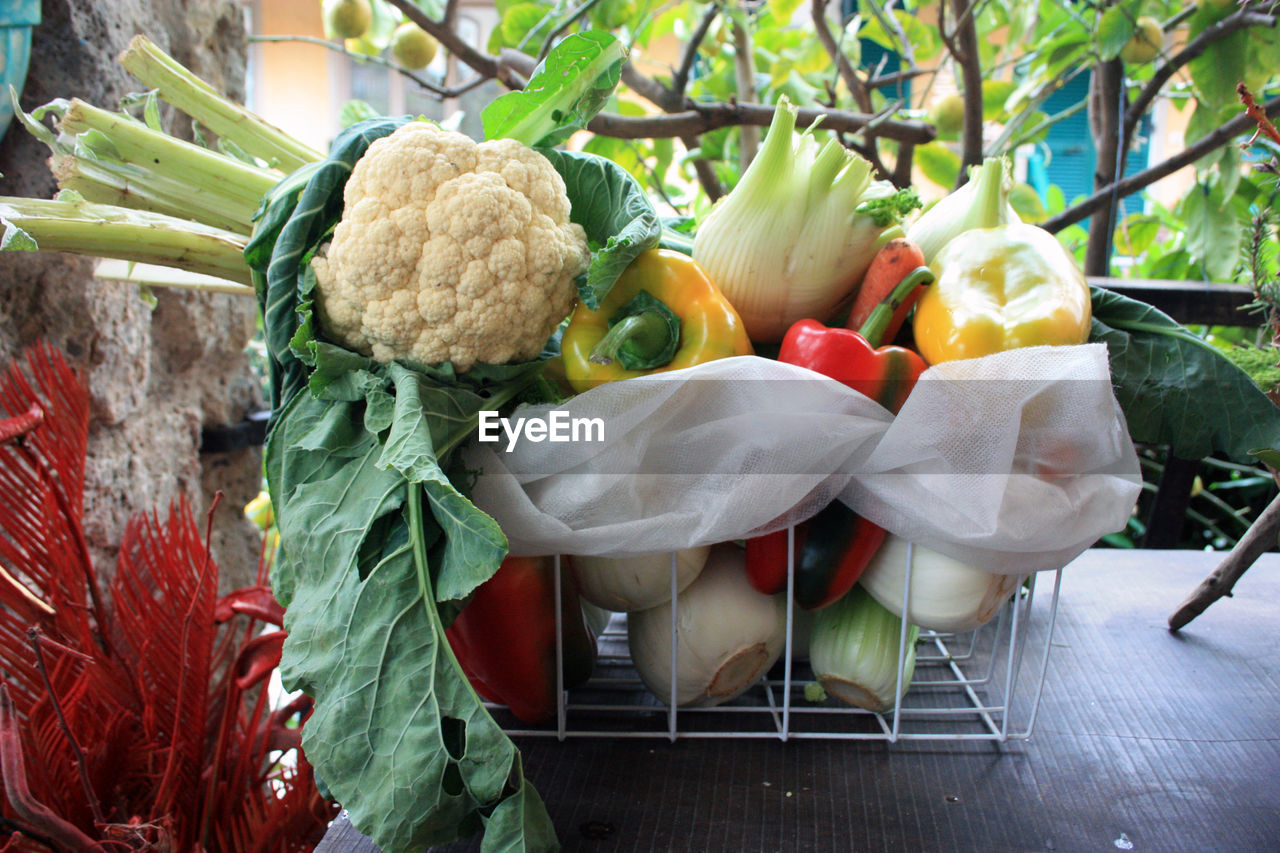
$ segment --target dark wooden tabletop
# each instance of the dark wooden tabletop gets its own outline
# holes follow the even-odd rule
[[[1146,851],[1164,853],[1280,851],[1280,554],[1268,554],[1244,576],[1232,597],[1218,602],[1178,635],[1166,630],[1167,617],[1221,557],[1195,551],[1089,551],[1065,571],[1045,690],[1032,739],[1020,742],[907,743],[741,740],[518,739],[526,772],[545,800],[565,850],[592,851]],[[322,853],[372,853],[377,849],[340,818],[319,848]],[[455,844],[447,850],[479,850],[478,841]]]

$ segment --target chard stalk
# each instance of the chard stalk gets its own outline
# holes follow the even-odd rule
[[[120,64],[147,86],[158,91],[160,97],[218,135],[271,166],[289,173],[308,163],[323,160],[323,155],[265,121],[245,108],[230,101],[159,48],[143,35],[134,36],[129,46],[119,57]]]
[[[261,199],[279,181],[279,174],[261,169],[157,131],[123,114],[109,112],[78,100],[56,100],[35,110],[29,115],[21,110],[11,89],[16,116],[27,130],[51,149],[51,167],[61,189],[76,191],[88,201],[150,211],[197,221],[206,225],[249,235]],[[57,117],[59,133],[55,133],[39,121],[49,114]]]
[[[236,292],[252,293],[250,271],[243,254],[247,240],[242,235],[165,215],[76,200],[43,200],[0,196],[0,222],[4,236],[0,246],[21,250],[53,251],[158,264],[223,278],[246,286]]]

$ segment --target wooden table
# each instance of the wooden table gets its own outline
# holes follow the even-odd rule
[[[1045,691],[1032,740],[1014,743],[863,743],[815,741],[520,739],[526,772],[547,803],[565,850],[596,851],[1057,851],[1274,851],[1280,848],[1280,554],[1266,554],[1241,581],[1233,598],[1221,600],[1178,635],[1166,630],[1167,615],[1216,564],[1221,555],[1197,552],[1093,550],[1080,557],[1065,572]],[[376,847],[339,818],[319,848],[322,853],[374,853]],[[479,850],[477,842],[461,842],[443,850]]]

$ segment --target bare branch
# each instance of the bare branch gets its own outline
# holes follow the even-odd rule
[[[512,69],[502,64],[496,58],[477,49],[466,42],[454,29],[432,19],[412,0],[387,0],[388,3],[399,10],[412,22],[435,37],[441,44],[482,77],[497,80],[512,89],[523,88],[524,81],[518,81],[511,74]]]
[[[902,188],[910,186],[912,176],[915,145],[909,143],[901,143],[898,152],[891,180],[896,187]]]
[[[906,69],[881,76],[871,77],[865,84],[868,90],[872,90],[889,87],[925,75],[936,73],[936,69],[911,67]]]
[[[723,127],[747,124],[764,127],[771,123],[776,108],[768,105],[723,103],[709,104],[698,103],[693,109],[661,116],[641,117],[625,117],[612,114],[598,114],[588,126],[588,130],[606,136],[620,138],[658,138],[694,136]],[[870,126],[882,137],[918,144],[930,143],[937,135],[932,125],[922,121],[889,119],[857,113],[802,107],[798,111],[797,127],[805,127],[822,117],[822,127],[833,131],[854,133]]]
[[[871,112],[872,108],[869,95],[863,82],[844,53],[840,48],[828,25],[826,16],[827,0],[813,0],[811,8],[813,22],[817,36],[824,49],[831,58],[841,78],[849,90],[854,101],[863,112]]]
[[[952,53],[961,70],[964,105],[964,116],[961,140],[961,167],[957,179],[957,188],[968,179],[968,167],[980,165],[983,157],[982,133],[983,129],[983,101],[982,94],[983,72],[980,61],[977,28],[972,5],[965,7],[965,0],[951,0],[953,11],[957,16],[954,47],[959,49],[959,53]]]
[[[892,35],[896,46],[896,51],[901,57],[906,66],[912,68],[917,66],[913,47],[896,16],[892,14],[893,0],[890,0],[882,6],[877,0],[872,0],[868,4],[873,14],[884,29]]]
[[[719,5],[712,3],[707,8],[685,47],[680,63],[672,80],[671,91],[683,100],[690,76],[700,47],[719,12]]]
[[[686,107],[685,98],[656,80],[641,73],[630,63],[625,63],[622,68],[621,75],[621,81],[633,91],[666,112],[678,112]]]
[[[1274,28],[1277,23],[1277,17],[1250,11],[1246,8],[1228,16],[1208,27],[1157,68],[1151,80],[1146,84],[1127,109],[1124,120],[1124,138],[1127,147],[1143,117],[1166,83],[1183,67],[1201,55],[1214,43],[1241,29],[1256,26]]]
[[[1118,58],[1096,64],[1090,86],[1089,111],[1096,154],[1093,184],[1095,188],[1113,187],[1108,204],[1098,208],[1092,213],[1083,270],[1086,275],[1104,276],[1109,274],[1113,235],[1119,198],[1116,182],[1124,173],[1127,148],[1122,143],[1122,118],[1126,93],[1124,85],[1124,66]]]
[[[737,95],[737,101],[742,104],[755,103],[755,75],[756,71],[750,34],[748,26],[740,10],[732,14],[732,32],[734,44],[734,61]],[[744,171],[754,158],[759,145],[760,138],[758,128],[744,124],[740,129],[739,142],[739,168]]]
[[[1180,604],[1168,620],[1169,630],[1177,631],[1184,627],[1220,598],[1230,596],[1234,585],[1262,554],[1275,545],[1277,534],[1280,530],[1280,495],[1272,500],[1240,539],[1235,546],[1208,577]]]
[[[558,39],[577,21],[593,7],[598,4],[601,0],[585,0],[558,26],[546,37],[538,55],[538,60],[543,61]]]
[[[266,43],[283,42],[298,42],[318,45],[347,56],[358,62],[367,62],[385,67],[398,72],[423,89],[437,96],[441,99],[457,97],[484,83],[490,78],[478,75],[465,83],[455,87],[443,87],[381,56],[372,56],[348,50],[341,44],[314,37],[304,36],[250,36],[249,41]]]
[[[1238,136],[1252,131],[1257,126],[1254,119],[1249,113],[1237,117],[1176,155],[1150,168],[1096,191],[1084,201],[1041,223],[1042,227],[1052,232],[1056,232],[1087,217],[1110,202],[1113,191],[1121,198],[1134,194],[1155,182],[1192,163]],[[1269,117],[1280,115],[1280,96],[1267,102],[1262,108]]]

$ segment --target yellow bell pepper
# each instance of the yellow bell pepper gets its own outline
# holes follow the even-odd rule
[[[926,289],[916,305],[913,326],[916,346],[928,364],[981,356],[1025,346],[1082,344],[1087,340],[1092,322],[1089,286],[1074,259],[1050,232],[1030,224],[1016,223],[964,231],[946,244],[931,264],[938,279]]]
[[[601,383],[679,369],[725,357],[752,354],[753,349],[740,316],[696,261],[676,251],[656,249],[644,252],[630,264],[595,311],[579,303],[563,335],[561,345],[565,377],[575,391],[582,392]]]

